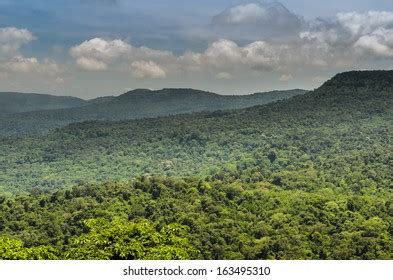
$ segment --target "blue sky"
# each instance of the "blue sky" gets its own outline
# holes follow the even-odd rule
[[[294,0],[271,1],[213,0],[186,1],[170,0],[129,1],[117,0],[0,0],[0,90],[40,92],[81,96],[86,98],[108,94],[119,94],[131,88],[193,87],[215,91],[224,94],[242,94],[265,90],[300,87],[313,88],[337,72],[355,69],[369,69],[390,68],[393,56],[393,2],[385,0],[371,1],[364,0],[328,1]]]

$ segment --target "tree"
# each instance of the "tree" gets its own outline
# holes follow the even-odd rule
[[[0,259],[3,260],[55,260],[60,253],[54,248],[50,246],[39,246],[31,248],[25,248],[22,241],[5,237],[0,237]]]
[[[111,260],[139,260],[146,259],[151,260],[158,259],[160,260],[189,259],[196,256],[198,252],[189,244],[188,240],[184,237],[186,233],[185,227],[177,224],[172,224],[164,227],[158,231],[154,225],[147,221],[127,222],[117,219],[111,222],[103,219],[92,219],[84,222],[89,232],[78,237],[72,240],[71,250],[64,256],[68,259],[88,259]]]

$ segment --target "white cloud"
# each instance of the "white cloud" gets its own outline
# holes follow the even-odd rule
[[[278,63],[280,60],[284,46],[275,46],[263,41],[258,41],[244,46],[240,46],[236,43],[234,41],[222,39],[212,43],[203,53],[188,53],[178,58],[177,63],[181,65],[180,67],[189,71],[188,66],[194,71],[209,71],[227,73],[234,70],[269,71],[278,67]]]
[[[233,40],[246,40],[250,43],[250,40],[259,40],[271,38],[281,38],[289,36],[296,36],[297,32],[299,32],[305,21],[300,17],[291,12],[279,2],[265,3],[255,2],[234,6],[225,10],[219,14],[213,17],[211,24],[211,28],[210,32],[212,32],[219,36]]]
[[[393,29],[388,30],[384,28],[379,28],[370,34],[362,36],[358,39],[354,45],[355,49],[356,49],[362,54],[369,52],[374,55],[381,57],[393,57]]]
[[[61,71],[60,68],[56,62],[52,60],[46,59],[42,62],[39,62],[37,58],[33,57],[28,58],[20,55],[18,55],[3,64],[2,68],[11,72],[20,73],[39,73],[49,75],[55,75]]]
[[[279,81],[282,82],[288,82],[292,80],[293,80],[293,76],[290,74],[284,74],[280,76]]]
[[[166,76],[166,72],[158,65],[155,62],[151,61],[136,61],[131,64],[131,69],[133,77],[140,79],[149,78],[165,78]]]
[[[300,38],[309,43],[313,42],[315,47],[318,45],[322,56],[326,55],[328,60],[337,62],[345,60],[355,63],[355,59],[372,60],[376,58],[393,57],[393,12],[381,11],[370,11],[364,13],[352,12],[342,13],[338,13],[335,20],[317,20],[309,23],[309,29],[300,33]]]
[[[352,68],[361,60],[367,60],[371,62],[377,58],[393,58],[393,12],[383,11],[373,11],[362,13],[352,12],[340,13],[334,18],[323,19],[319,18],[308,22],[292,13],[279,3],[274,3],[253,3],[235,6],[224,11],[213,18],[213,28],[217,36],[234,39],[215,40],[205,52],[188,54],[188,58],[196,65],[194,69],[216,68],[223,72],[242,68],[249,71],[274,71],[287,72],[292,69],[305,68],[336,69],[336,70]],[[251,42],[241,47],[236,41],[247,39],[254,38]],[[264,31],[265,28],[271,31],[280,31],[275,35]]]
[[[171,52],[151,49],[146,47],[142,47],[138,48],[120,39],[112,40],[108,40],[101,38],[94,38],[71,48],[70,53],[75,60],[78,66],[82,69],[90,71],[98,71],[107,70],[111,64],[118,66],[121,64],[131,65],[132,63],[137,62],[135,67],[140,68],[147,67],[147,65],[152,63],[141,63],[141,61],[162,60],[173,60],[174,56]]]
[[[31,32],[25,29],[20,29],[13,27],[7,27],[3,28],[0,28],[0,54],[11,55],[17,53],[21,47],[21,46],[29,43],[36,39],[35,38]]]
[[[355,12],[339,13],[337,14],[338,21],[343,27],[350,31],[353,36],[360,36],[369,34],[373,32],[379,28],[392,28],[393,20],[393,12],[385,11],[368,11],[370,12],[362,13]]]
[[[120,57],[130,52],[131,50],[131,46],[123,41],[121,40],[105,40],[101,38],[93,38],[95,39],[88,40],[77,46],[72,47],[70,51],[71,55],[75,58],[79,67],[85,70],[89,70],[96,71],[103,70],[107,69],[107,64],[115,59]]]
[[[393,12],[339,13],[335,18],[306,21],[289,11],[282,5],[276,2],[268,4],[255,3],[240,5],[230,8],[215,16],[209,28],[214,29],[215,37],[203,52],[187,51],[183,54],[176,55],[170,51],[152,49],[144,46],[136,47],[128,42],[119,39],[111,40],[100,38],[95,38],[86,41],[70,49],[70,53],[78,66],[82,69],[90,71],[115,71],[128,72],[136,79],[162,78],[196,72],[214,76],[218,79],[229,79],[240,74],[256,74],[268,71],[283,73],[278,80],[285,83],[294,77],[288,73],[302,69],[306,71],[325,69],[340,71],[342,69],[355,68],[360,59],[373,61],[377,58],[393,58]],[[253,40],[244,40],[242,36],[238,37],[237,31],[243,31],[254,36]],[[233,35],[234,39],[228,39],[228,34]],[[267,37],[270,32],[277,33]]]
[[[17,56],[10,60],[9,62],[5,63],[5,68],[13,72],[26,73],[31,72],[36,69],[39,65],[38,60],[35,58],[28,58],[21,56]]]
[[[20,50],[22,46],[31,42],[36,39],[32,33],[26,29],[20,29],[13,27],[6,27],[4,28],[0,28],[0,69],[3,77],[8,77],[15,74],[41,74],[49,76],[57,75],[61,70],[59,65],[55,61],[46,58],[41,61],[35,57],[27,57],[22,54]]]
[[[233,75],[229,73],[225,72],[221,72],[217,74],[216,73],[216,78],[220,80],[229,80],[233,78]]]
[[[178,74],[196,72],[212,73],[219,79],[231,78],[227,73],[244,72],[287,71],[287,67],[306,65],[318,67],[325,67],[329,64],[321,57],[321,49],[312,44],[300,44],[296,42],[291,44],[277,43],[270,43],[266,41],[256,41],[249,44],[241,45],[232,40],[222,39],[212,42],[204,52],[190,52],[177,56],[168,51],[156,50],[145,47],[137,48],[120,40],[107,41],[95,38],[71,49],[71,53],[76,60],[77,65],[84,70],[95,71],[129,71],[134,78],[162,78]],[[98,47],[90,42],[98,42]],[[122,42],[113,45],[114,41]]]
[[[238,64],[242,58],[241,48],[234,42],[229,40],[220,40],[211,44],[211,45],[205,52],[201,58],[205,61],[204,62],[212,65],[215,67],[220,68],[224,66],[224,65],[231,66]]]
[[[37,38],[27,29],[20,29],[13,27],[7,27],[5,28],[0,28],[0,78],[6,80],[6,85],[11,88],[19,90],[21,87],[30,88],[34,84],[46,85],[45,86],[53,89],[53,85],[63,85],[62,78],[58,75],[63,72],[64,67],[59,65],[56,61],[48,58],[39,59],[35,57],[27,57],[22,52],[22,46],[30,43]]]
[[[258,41],[247,45],[243,48],[243,52],[245,57],[245,64],[250,65],[252,69],[257,70],[271,70],[279,66],[280,61],[284,55],[283,50],[287,48],[287,46],[282,44],[278,45],[273,45],[264,41]]]
[[[90,71],[99,71],[106,70],[107,68],[107,64],[104,62],[93,58],[81,57],[76,60],[77,65],[82,69]]]

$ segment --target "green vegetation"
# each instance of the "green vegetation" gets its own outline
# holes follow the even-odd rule
[[[393,101],[391,87],[374,92],[366,87],[356,88],[351,86],[331,89],[328,83],[317,91],[273,104],[240,110],[174,116],[162,118],[115,122],[89,122],[73,124],[45,135],[0,140],[0,187],[5,191],[13,193],[36,188],[50,190],[82,183],[126,180],[147,174],[181,177],[199,177],[214,176],[221,179],[221,172],[228,171],[232,176],[228,181],[238,180],[242,182],[274,181],[278,185],[289,184],[293,189],[305,187],[317,188],[316,183],[328,182],[336,186],[345,185],[358,190],[371,184],[383,188],[388,188],[392,181],[391,167],[392,145]]]
[[[393,140],[393,71],[351,72],[338,75],[315,91],[271,104],[241,110],[221,111],[127,121],[93,121],[71,124],[41,136],[5,138],[0,141],[0,234],[0,258],[38,259],[43,258],[100,259],[393,259]]]
[[[356,192],[348,188],[322,183],[315,186],[315,190],[306,189],[302,190],[293,189],[289,186],[277,186],[269,182],[247,183],[236,182],[228,183],[214,179],[208,180],[190,179],[178,180],[154,177],[144,177],[129,183],[113,183],[80,186],[47,194],[37,193],[4,200],[0,206],[0,228],[3,236],[16,240],[0,245],[0,258],[10,258],[10,253],[19,254],[16,258],[127,259],[344,259],[393,259],[392,219],[393,207],[390,190],[368,187]],[[21,240],[26,247],[21,248]]]
[[[70,108],[83,106],[87,104],[87,101],[77,98],[73,97],[61,96],[56,96],[41,94],[8,92],[0,92],[0,115],[7,114],[27,112],[43,110],[49,110]]]
[[[139,89],[124,94],[117,97],[107,97],[99,98],[85,102],[84,106],[73,108],[57,110],[51,110],[14,114],[5,116],[0,119],[0,135],[4,136],[17,136],[29,134],[40,134],[48,132],[48,130],[61,127],[70,123],[91,120],[113,120],[136,119],[205,111],[212,111],[226,109],[235,109],[270,103],[275,101],[289,98],[307,92],[302,90],[276,91],[243,96],[223,96],[212,93],[190,89],[165,89],[156,91],[152,91],[144,89]]]

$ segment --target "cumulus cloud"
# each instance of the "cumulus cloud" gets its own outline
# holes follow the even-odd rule
[[[100,38],[94,38],[71,48],[70,53],[75,60],[78,66],[82,69],[90,71],[99,71],[106,70],[113,64],[131,64],[134,62],[157,60],[169,61],[174,59],[172,52],[151,49],[146,47],[135,47],[121,39],[111,40]]]
[[[362,13],[354,12],[338,13],[336,17],[324,19],[320,18],[308,21],[290,11],[278,2],[268,3],[253,2],[228,8],[213,18],[212,24],[217,36],[229,38],[233,41],[241,41],[252,39],[257,43],[262,41],[272,46],[270,49],[281,48],[285,44],[289,53],[275,52],[272,57],[281,61],[281,68],[293,65],[317,67],[349,67],[354,65],[358,60],[393,57],[393,12],[387,11],[370,11]],[[264,51],[269,49],[265,47]]]
[[[12,55],[19,51],[22,45],[28,44],[29,43],[36,39],[35,38],[31,32],[25,29],[20,29],[13,27],[6,27],[4,28],[0,28],[0,54]]]
[[[218,69],[222,72],[227,72],[237,67],[254,71],[275,71],[286,72],[298,68],[309,68],[329,69],[334,68],[341,69],[353,68],[361,60],[372,61],[377,58],[393,58],[393,12],[379,11],[381,12],[372,11],[363,13],[352,12],[346,13],[339,13],[335,18],[325,19],[318,18],[298,25],[300,29],[295,36],[288,36],[284,39],[277,41],[273,38],[258,40],[240,47],[234,40],[217,40],[203,53],[193,55],[194,61],[202,61],[202,65],[209,65]],[[267,19],[274,26],[274,19],[269,19],[269,13],[265,12],[262,4],[248,4],[229,8],[213,20],[222,24],[243,24],[260,26],[263,19]],[[276,2],[274,7],[281,7]],[[289,77],[281,77],[281,81]]]
[[[393,29],[388,30],[384,28],[379,28],[370,34],[362,36],[358,39],[354,45],[355,49],[356,49],[363,54],[368,52],[374,55],[382,57],[393,57]]]
[[[282,44],[280,46],[274,45],[264,41],[258,41],[248,44],[242,46],[233,41],[222,39],[212,42],[204,52],[188,52],[177,56],[171,52],[167,51],[151,49],[146,47],[135,47],[121,40],[107,40],[100,38],[96,38],[84,42],[77,46],[72,47],[70,52],[79,67],[84,70],[91,71],[113,70],[120,71],[129,71],[133,77],[140,79],[149,78],[164,78],[169,75],[180,74],[186,72],[205,72],[212,73],[220,79],[231,78],[228,73],[232,71],[238,71],[249,70],[258,72],[271,71],[279,67],[280,61],[284,59],[284,55],[288,50],[289,46]]]
[[[215,31],[228,38],[237,39],[244,39],[274,37],[282,37],[290,35],[295,35],[299,31],[303,24],[303,19],[291,12],[279,2],[267,3],[255,2],[242,5],[238,5],[227,9],[213,17],[211,24]]]
[[[93,58],[81,57],[79,58],[77,58],[76,62],[79,67],[85,70],[94,71],[99,71],[106,70],[107,68],[107,64],[104,62]]]
[[[153,49],[146,47],[135,47],[131,43],[118,39],[112,40],[101,38],[95,38],[86,41],[70,49],[70,54],[81,69],[92,71],[114,70],[128,72],[135,78],[141,79],[152,78],[161,78],[193,72],[207,73],[214,76],[218,79],[231,79],[239,73],[262,73],[268,71],[275,71],[282,74],[278,81],[287,82],[293,79],[292,75],[288,74],[297,69],[335,69],[355,67],[359,60],[371,60],[377,58],[393,58],[393,12],[340,13],[334,18],[323,19],[319,18],[307,21],[289,11],[281,4],[275,2],[270,4],[254,3],[236,6],[228,9],[213,18],[212,23],[213,28],[223,28],[221,36],[212,40],[205,50],[199,52],[187,51],[183,54],[177,55],[170,51]],[[253,34],[253,27],[263,31],[264,28],[275,31],[283,30],[284,35],[289,29],[289,33],[278,41],[276,36],[265,37],[266,33],[259,33],[258,38],[248,42],[238,39],[222,39],[225,35],[225,29],[232,30],[231,34],[236,34],[237,27],[245,28]]]
[[[27,73],[32,71],[38,67],[39,65],[38,60],[35,58],[28,58],[21,56],[16,56],[11,60],[5,63],[4,68],[14,72],[22,72]]]
[[[193,64],[194,70],[209,71],[214,71],[220,73],[226,73],[232,70],[244,70],[246,69],[254,71],[269,71],[278,67],[278,63],[283,51],[286,47],[285,45],[275,46],[263,41],[259,41],[241,46],[234,41],[222,39],[212,43],[203,53],[189,53],[178,58],[178,62],[185,67]]]
[[[372,61],[376,59],[393,57],[393,12],[383,11],[371,11],[362,13],[354,12],[339,13],[333,18],[318,18],[307,21],[291,12],[278,2],[270,3],[253,2],[228,8],[213,18],[208,30],[203,33],[200,29],[198,32],[199,36],[205,34],[212,43],[205,52],[188,54],[188,59],[194,70],[206,69],[206,67],[214,68],[222,72],[230,72],[234,69],[242,68],[251,71],[279,71],[283,73],[303,67],[308,68],[334,69],[336,70],[352,68],[361,60]]]
[[[105,40],[101,38],[95,38],[84,42],[77,46],[72,47],[70,51],[71,55],[75,58],[79,67],[86,70],[94,70],[92,71],[106,70],[108,64],[115,59],[120,57],[125,54],[130,52],[131,46],[121,40]]]
[[[280,82],[290,82],[288,81],[293,80],[293,76],[290,74],[283,74],[279,79]]]
[[[336,18],[331,20],[323,20],[319,19],[308,23],[308,29],[300,33],[300,38],[309,43],[313,41],[315,46],[316,44],[325,51],[321,54],[327,53],[330,55],[330,59],[337,60],[344,57],[352,59],[368,59],[388,57],[393,57],[393,12],[381,11],[371,11],[363,13],[353,12],[342,13],[338,13]]]
[[[339,22],[344,28],[348,29],[353,36],[361,36],[369,34],[380,28],[386,28],[391,29],[393,26],[393,12],[383,11],[368,11],[370,12],[360,13],[356,12],[338,13],[337,17]]]
[[[60,68],[56,62],[52,60],[46,59],[42,62],[39,62],[37,58],[33,57],[28,58],[20,55],[14,57],[10,60],[4,63],[2,67],[10,72],[21,73],[39,73],[49,75],[55,75],[60,72]]]
[[[141,79],[148,78],[165,78],[166,76],[166,72],[158,65],[155,62],[151,61],[136,61],[131,64],[132,74],[135,78]]]
[[[62,71],[62,67],[55,61],[47,58],[39,59],[35,57],[26,57],[22,52],[22,46],[30,43],[36,39],[32,32],[26,29],[20,29],[13,27],[7,27],[3,28],[0,28],[0,79],[6,79],[9,86],[15,85],[15,81],[9,81],[13,79],[17,79],[23,83],[26,77],[30,79],[37,80],[41,83],[45,84],[49,80],[53,80],[58,83],[61,78],[59,75]]]

